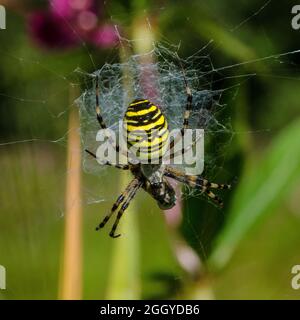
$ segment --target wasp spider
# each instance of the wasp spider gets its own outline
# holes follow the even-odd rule
[[[139,189],[142,188],[154,198],[161,209],[170,209],[175,205],[176,201],[175,191],[167,179],[167,177],[174,179],[191,187],[199,190],[206,195],[219,206],[223,206],[222,200],[212,192],[212,189],[229,189],[232,187],[228,184],[222,184],[212,183],[200,176],[187,175],[179,170],[167,165],[159,164],[140,164],[117,165],[105,161],[104,165],[113,166],[125,170],[130,170],[133,176],[133,178],[126,188],[117,199],[111,209],[110,213],[104,217],[101,223],[97,226],[96,230],[103,228],[114,213],[118,210],[116,218],[109,235],[113,238],[117,238],[121,235],[116,233],[116,229],[123,214]],[[130,104],[125,113],[123,121],[124,129],[138,140],[141,129],[149,135],[154,129],[160,138],[144,140],[144,145],[140,149],[140,155],[142,158],[151,156],[151,160],[157,156],[160,160],[162,155],[168,147],[170,151],[170,158],[174,157],[174,141],[167,145],[169,131],[167,121],[161,110],[147,99],[137,99]],[[187,100],[185,108],[181,133],[184,134],[184,130],[189,128],[189,119],[192,107],[192,94],[186,80],[185,81]],[[95,105],[96,117],[101,129],[107,128],[101,113],[99,101],[99,80],[97,75],[96,80]],[[88,150],[84,150],[96,159],[96,154]],[[115,147],[117,152],[121,152],[118,143]]]

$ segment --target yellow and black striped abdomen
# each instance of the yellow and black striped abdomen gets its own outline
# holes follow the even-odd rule
[[[166,151],[167,147],[169,134],[167,121],[160,109],[148,100],[139,99],[132,102],[129,106],[125,114],[123,123],[127,141],[128,148],[135,154],[138,159],[143,160],[149,160],[160,159]]]

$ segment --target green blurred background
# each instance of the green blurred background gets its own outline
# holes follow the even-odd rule
[[[201,198],[187,198],[183,205],[183,219],[180,226],[172,227],[165,222],[164,215],[149,196],[141,191],[137,196],[133,207],[124,220],[128,219],[127,232],[120,241],[108,238],[108,228],[97,234],[93,228],[112,205],[126,179],[113,167],[96,176],[82,172],[83,216],[82,224],[83,258],[76,262],[82,266],[82,284],[78,298],[89,299],[123,298],[260,299],[299,299],[300,292],[291,288],[291,267],[300,263],[300,204],[300,108],[299,104],[300,54],[291,52],[300,49],[299,40],[300,31],[293,30],[291,25],[293,1],[282,2],[217,0],[209,1],[119,1],[108,1],[101,5],[101,18],[105,23],[116,24],[127,39],[143,34],[144,26],[150,22],[154,40],[176,44],[181,43],[180,56],[184,58],[192,55],[213,39],[212,47],[207,51],[216,69],[233,65],[218,72],[220,79],[215,85],[217,89],[239,84],[238,89],[222,99],[227,104],[225,117],[230,118],[232,134],[216,160],[213,180],[220,181],[238,180],[232,191],[224,194],[225,210],[219,210]],[[63,282],[65,206],[67,166],[67,139],[69,115],[74,106],[70,101],[76,97],[70,91],[70,83],[78,83],[78,75],[73,72],[78,67],[88,72],[95,71],[90,55],[98,69],[105,62],[119,61],[119,47],[101,48],[80,42],[78,46],[67,50],[48,50],[39,46],[31,39],[27,23],[28,15],[35,10],[47,8],[47,1],[0,1],[7,8],[7,30],[0,30],[1,75],[0,84],[0,160],[1,164],[0,213],[0,263],[7,269],[7,290],[0,290],[0,299],[57,299]],[[183,259],[200,270],[187,270],[177,258],[180,244],[186,254]],[[98,199],[98,203],[88,204],[90,198]]]

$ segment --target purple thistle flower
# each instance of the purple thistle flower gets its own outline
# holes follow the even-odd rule
[[[92,44],[98,47],[102,47],[106,48],[115,45],[117,41],[117,35],[112,25],[105,24],[99,25],[98,6],[96,0],[49,0],[49,8],[43,11],[37,11],[32,13],[29,17],[28,21],[29,29],[29,33],[32,38],[38,45],[47,49],[67,49],[79,45],[82,40]]]
[[[38,11],[31,14],[28,21],[29,28],[29,32],[34,42],[35,42],[42,47],[48,49],[64,49],[76,46],[79,42],[78,37],[74,34],[70,28],[66,23],[63,18],[50,12],[46,11]]]
[[[118,41],[118,36],[114,26],[110,25],[104,25],[100,27],[99,27],[94,33],[91,40],[95,45],[102,47],[109,47],[116,44]]]
[[[73,16],[75,12],[71,5],[70,4],[70,0],[51,0],[50,3],[50,9],[51,11],[59,16],[69,19]]]

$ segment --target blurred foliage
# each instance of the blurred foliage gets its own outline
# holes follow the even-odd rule
[[[235,67],[221,70],[214,88],[226,88],[239,83],[239,90],[234,90],[222,98],[227,107],[222,117],[231,119],[232,134],[223,150],[216,152],[214,144],[208,147],[213,154],[220,153],[215,164],[216,172],[208,172],[217,181],[238,180],[232,191],[224,195],[225,209],[220,211],[202,198],[188,198],[184,205],[184,217],[180,231],[191,247],[195,249],[204,262],[208,260],[201,275],[203,282],[190,278],[177,261],[171,246],[173,236],[165,224],[163,215],[147,194],[140,192],[135,199],[135,212],[138,216],[138,236],[139,264],[132,267],[138,284],[137,295],[146,298],[196,297],[195,293],[204,284],[213,290],[216,298],[299,298],[300,293],[290,288],[291,266],[300,263],[299,166],[300,161],[299,146],[299,54],[276,57],[277,54],[299,49],[298,39],[299,33],[290,27],[292,3],[258,1],[195,1],[118,1],[107,3],[104,7],[106,17],[118,25],[123,34],[129,38],[134,19],[141,16],[151,21],[157,40],[181,45],[180,56],[187,57],[201,49],[213,38],[214,44],[207,50],[215,68],[239,64]],[[8,276],[7,290],[0,292],[2,299],[17,299],[56,298],[58,289],[59,263],[62,252],[66,145],[65,141],[69,108],[69,83],[82,81],[74,71],[78,67],[88,72],[95,71],[91,56],[96,66],[119,59],[117,48],[104,50],[81,46],[71,51],[59,52],[47,52],[35,47],[28,37],[23,10],[16,5],[7,11],[8,29],[0,32],[1,47],[0,114],[1,144],[11,141],[40,140],[0,146],[3,185],[0,190],[1,211],[0,218],[0,264],[6,265]],[[111,277],[123,268],[120,258],[113,264],[116,244],[104,232],[96,233],[93,228],[103,214],[109,210],[118,193],[119,172],[108,168],[101,176],[95,177],[84,174],[84,198],[97,198],[100,202],[84,206],[84,250],[83,299],[105,298],[119,285]],[[41,1],[30,1],[29,9],[41,5]],[[253,76],[234,78],[246,74]]]

